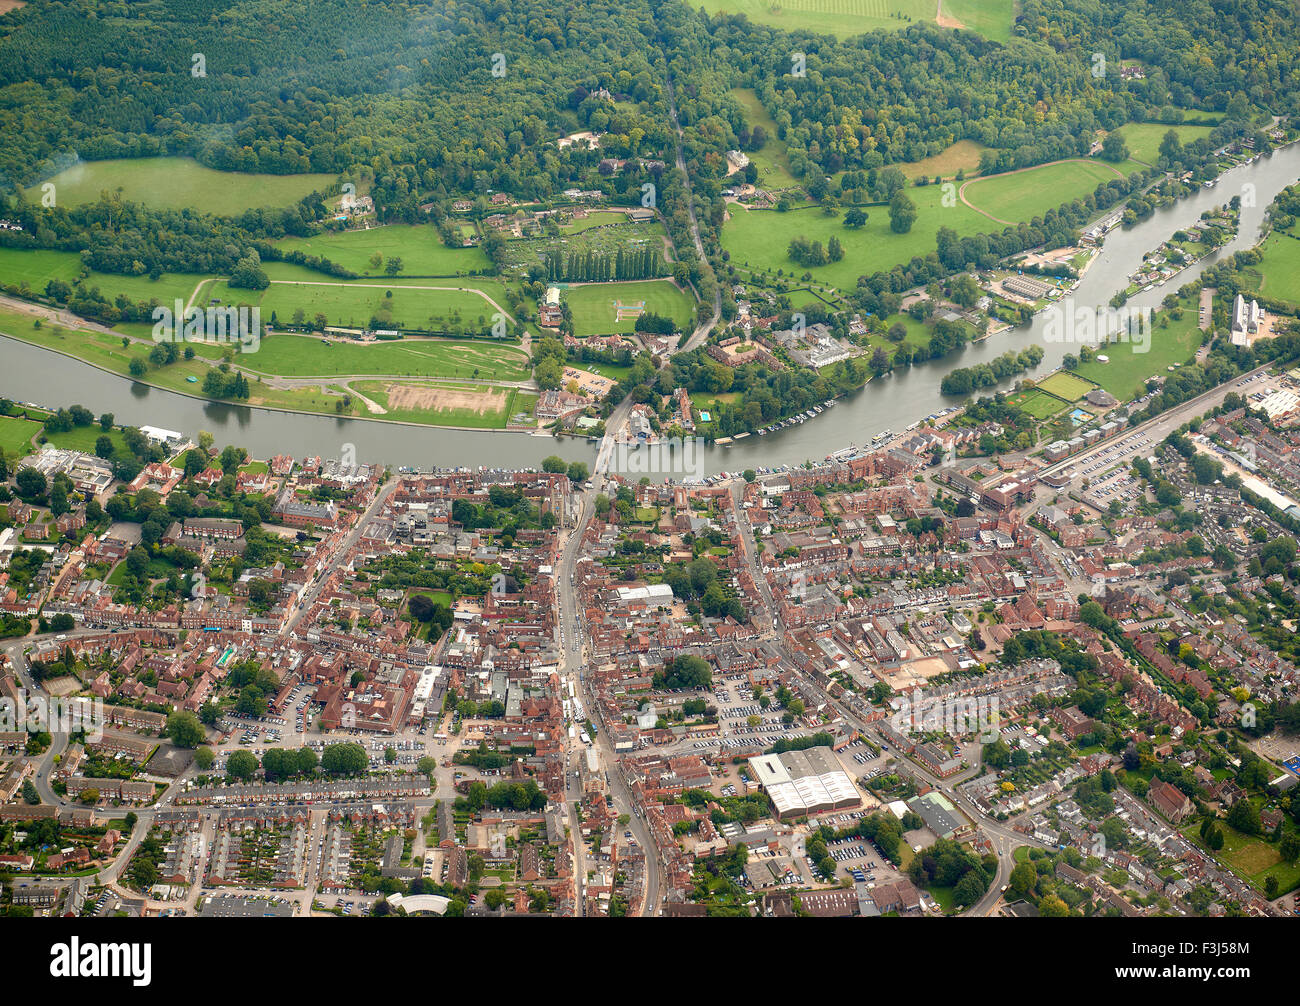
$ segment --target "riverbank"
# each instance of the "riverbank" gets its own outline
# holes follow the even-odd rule
[[[220,441],[241,444],[257,455],[337,456],[342,444],[351,444],[358,457],[377,463],[459,465],[482,463],[514,468],[535,467],[548,453],[592,464],[597,450],[589,441],[547,436],[489,437],[485,429],[459,430],[273,409],[203,399],[126,380],[105,380],[104,371],[23,341],[5,341],[6,366],[0,369],[0,394],[18,400],[59,405],[77,401],[117,415],[119,423],[148,424],[194,434],[199,430],[213,430]],[[1030,377],[1055,371],[1076,345],[1048,340],[1044,316],[1017,327],[937,361],[926,360],[848,393],[816,420],[702,452],[701,467],[705,473],[815,461],[850,443],[862,443],[884,428],[900,429],[956,403],[939,394],[941,378],[952,368],[987,362],[1004,352],[1041,344],[1045,357]],[[1105,306],[1150,249],[1169,234],[1196,221],[1202,212],[1224,202],[1226,189],[1253,186],[1253,205],[1243,205],[1238,237],[1185,272],[1184,283],[1223,258],[1255,244],[1268,205],[1280,190],[1300,179],[1300,146],[1292,143],[1252,163],[1229,170],[1213,189],[1204,189],[1154,213],[1128,230],[1117,228],[1105,238],[1105,254],[1094,257],[1074,294],[1077,303]],[[1130,307],[1158,306],[1164,289],[1137,294]],[[650,476],[674,477],[674,473],[646,472]]]

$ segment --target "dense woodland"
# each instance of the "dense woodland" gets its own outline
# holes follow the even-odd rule
[[[80,251],[90,268],[117,273],[229,272],[251,249],[273,262],[275,238],[312,233],[326,216],[324,191],[291,208],[217,220],[195,211],[149,211],[109,196],[92,206],[47,210],[21,204],[19,190],[80,159],[189,154],[212,168],[284,174],[311,171],[369,184],[382,220],[448,222],[451,201],[500,191],[544,205],[569,186],[600,189],[612,203],[636,204],[649,181],[673,240],[679,281],[692,283],[710,309],[714,270],[725,272],[718,242],[727,151],[784,140],[795,179],[814,198],[861,204],[888,194],[890,166],[938,153],[958,139],[985,144],[983,170],[1004,170],[1086,153],[1093,132],[1133,121],[1191,121],[1210,113],[1223,120],[1212,137],[1180,152],[1181,166],[1200,166],[1215,142],[1257,130],[1262,116],[1300,111],[1300,27],[1290,0],[1155,2],[1137,0],[1024,0],[1008,45],[923,23],[843,40],[754,25],[739,17],[706,15],[681,0],[622,0],[618,4],[546,0],[463,0],[435,3],[262,0],[48,0],[0,16],[0,152],[0,192],[24,233],[0,232],[3,244]],[[886,293],[1068,234],[1092,211],[1115,202],[1149,179],[1141,174],[1100,187],[1094,195],[994,236],[941,239],[935,253],[860,284],[858,308]],[[695,259],[669,106],[671,79],[708,263]],[[733,91],[751,87],[775,124],[776,139],[750,120]],[[600,150],[557,146],[553,140],[581,129],[602,133]],[[1146,63],[1146,79],[1121,80],[1120,61],[1137,58]],[[658,274],[660,263],[626,263],[628,276]],[[298,260],[339,277],[351,274],[328,260]],[[549,264],[552,276],[587,268],[588,262]],[[805,54],[806,74],[791,75],[793,53]],[[608,170],[608,157],[627,161],[621,171]]]

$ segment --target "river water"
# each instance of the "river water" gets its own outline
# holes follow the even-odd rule
[[[96,413],[112,412],[119,423],[157,426],[195,436],[200,429],[213,432],[218,444],[235,443],[261,458],[277,455],[339,457],[351,445],[358,461],[399,466],[481,466],[512,468],[537,466],[542,458],[553,453],[570,460],[595,461],[596,447],[588,441],[498,432],[447,430],[374,421],[290,413],[209,402],[150,387],[102,371],[68,357],[10,339],[0,339],[0,395],[19,401],[56,406],[81,403]],[[1036,344],[1046,351],[1036,375],[1058,368],[1065,353],[1078,351],[1077,345],[1046,340],[1047,315],[1038,315],[1030,325],[1006,331],[940,360],[929,361],[874,381],[814,419],[775,433],[701,451],[705,474],[823,459],[830,452],[852,444],[862,445],[886,428],[898,431],[960,400],[944,398],[939,389],[943,374]],[[1188,282],[1226,255],[1256,244],[1267,206],[1280,190],[1300,179],[1300,143],[1223,174],[1215,186],[1161,209],[1130,230],[1113,230],[1072,296],[1076,304],[1103,308],[1142,262],[1142,256],[1179,229],[1194,224],[1202,212],[1240,195],[1243,202],[1237,238],[1161,287],[1131,297],[1129,307],[1156,307],[1165,294]],[[681,476],[681,472],[648,472],[652,475]]]

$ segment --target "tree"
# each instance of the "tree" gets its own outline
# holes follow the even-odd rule
[[[24,467],[18,471],[15,480],[19,495],[27,499],[43,497],[47,490],[47,482],[45,476],[37,469],[30,467]]]
[[[178,710],[168,716],[166,727],[167,736],[179,747],[188,748],[195,748],[205,740],[206,736],[203,726],[198,717],[192,712],[184,710]]]
[[[844,216],[843,221],[845,228],[856,229],[861,228],[867,222],[868,216],[864,211],[859,208],[855,207],[848,210]]]
[[[269,276],[262,270],[260,257],[256,250],[250,250],[247,255],[239,259],[228,281],[229,287],[253,290],[265,290],[270,285]]]
[[[194,760],[195,766],[201,771],[205,771],[211,767],[215,760],[215,756],[211,747],[203,746],[196,749]]]
[[[323,771],[331,775],[358,775],[364,772],[368,765],[368,759],[364,749],[360,744],[343,742],[325,746],[320,758],[320,765]]]
[[[554,454],[543,459],[542,464],[542,469],[544,472],[557,474],[566,472],[568,468],[568,463],[562,458]]]
[[[1240,798],[1232,807],[1227,816],[1227,823],[1233,828],[1240,832],[1250,835],[1258,835],[1262,833],[1262,826],[1259,814],[1249,800]]]
[[[1126,160],[1130,154],[1123,138],[1118,132],[1112,131],[1103,140],[1100,156],[1107,161],[1118,162]]]
[[[890,203],[889,210],[891,230],[895,233],[902,234],[909,232],[917,216],[916,206],[905,192],[900,190],[895,194]]]
[[[1160,162],[1167,165],[1178,159],[1182,153],[1182,144],[1175,130],[1171,128],[1163,136],[1159,149]]]
[[[1018,864],[1012,870],[1009,878],[1008,891],[1017,898],[1023,898],[1033,889],[1037,882],[1037,871],[1035,866],[1032,862],[1026,861]]]
[[[227,776],[235,781],[246,782],[253,778],[259,767],[258,761],[252,752],[244,750],[236,750],[228,757],[226,765]]]

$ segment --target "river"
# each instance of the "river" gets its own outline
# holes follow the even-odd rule
[[[119,423],[146,424],[195,435],[200,430],[212,431],[219,444],[236,443],[261,458],[278,455],[338,457],[352,447],[359,461],[401,466],[487,466],[505,468],[536,467],[547,454],[592,463],[596,446],[584,440],[507,433],[454,430],[275,411],[205,401],[139,384],[53,352],[5,338],[1,343],[0,396],[46,405],[83,404],[95,413],[112,412]],[[704,474],[817,460],[844,446],[866,443],[886,427],[896,432],[960,400],[946,398],[938,391],[943,374],[956,367],[967,367],[1037,343],[1045,355],[1035,374],[1044,374],[1059,366],[1066,352],[1077,352],[1077,344],[1045,341],[1046,315],[1040,315],[1028,326],[1009,330],[940,360],[927,362],[871,382],[815,419],[763,437],[753,436],[729,446],[702,450]],[[1142,262],[1143,255],[1180,229],[1193,225],[1204,211],[1243,196],[1237,237],[1163,286],[1130,298],[1130,307],[1157,307],[1161,299],[1227,255],[1257,244],[1266,208],[1280,190],[1300,179],[1300,144],[1294,144],[1221,175],[1216,185],[1161,209],[1130,230],[1113,229],[1073,295],[1076,304],[1104,307]],[[650,471],[646,474],[680,477],[681,473]]]

